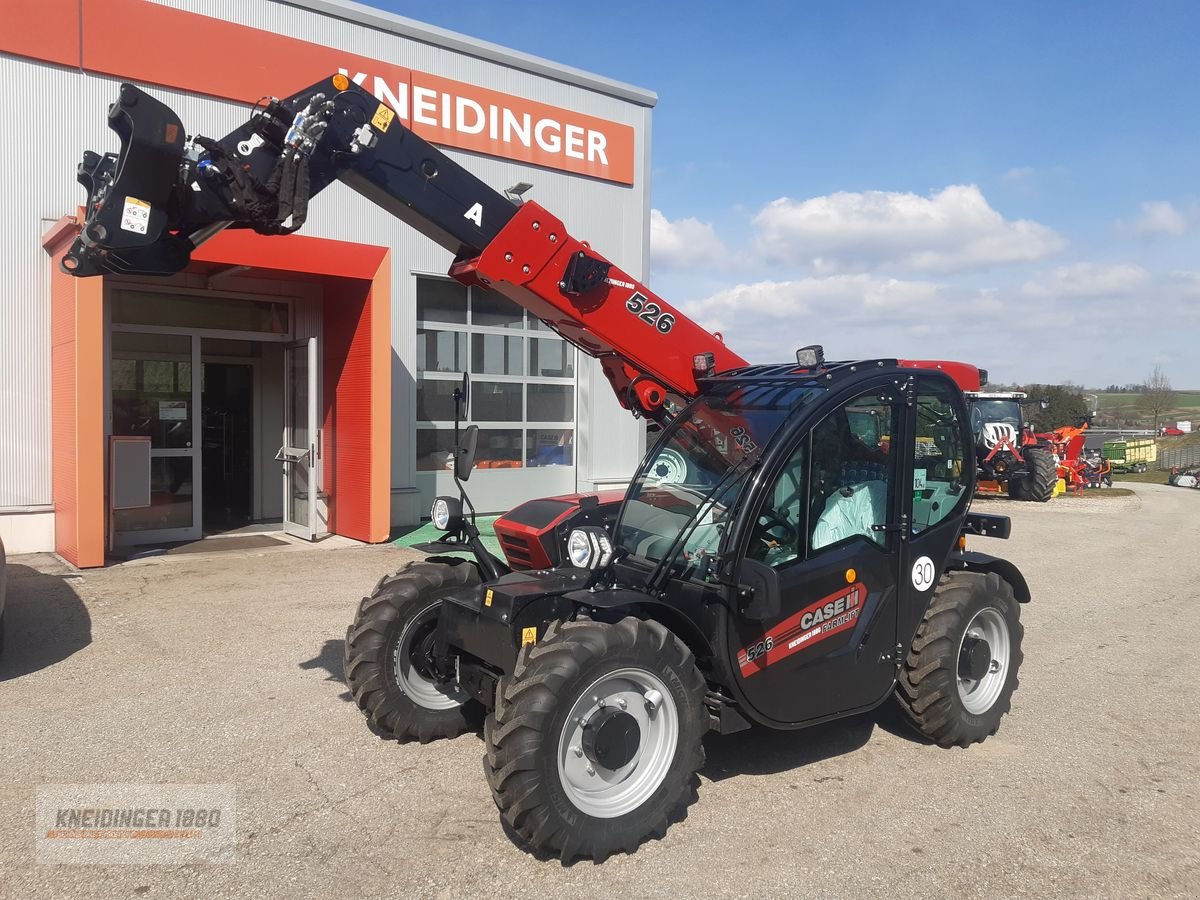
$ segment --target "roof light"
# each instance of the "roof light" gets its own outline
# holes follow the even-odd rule
[[[825,358],[822,345],[809,345],[796,350],[796,356],[797,364],[803,368],[812,369],[818,368],[824,364]]]
[[[693,368],[696,373],[702,376],[706,376],[712,374],[715,368],[715,356],[713,352],[704,352],[693,355]]]

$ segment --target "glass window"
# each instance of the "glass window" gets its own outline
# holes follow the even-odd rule
[[[113,435],[149,435],[154,449],[191,447],[192,438],[191,338],[183,335],[113,332],[111,338],[111,406]]]
[[[476,464],[477,468],[485,469],[518,468],[522,467],[523,451],[522,431],[518,429],[497,429],[481,428],[478,437]]]
[[[455,411],[453,392],[459,385],[459,381],[427,380],[420,380],[417,386],[417,420],[424,422],[453,422]]]
[[[262,341],[250,340],[202,338],[201,349],[203,356],[245,357],[252,358],[261,358],[264,345]]]
[[[472,324],[478,326],[513,328],[522,328],[524,324],[524,313],[521,307],[496,292],[476,287],[472,293]]]
[[[574,377],[574,347],[562,340],[539,338],[533,338],[529,340],[530,354],[529,375],[536,377]]]
[[[111,388],[115,392],[137,391],[137,361],[133,359],[122,359],[114,358],[111,360],[110,375]]]
[[[192,527],[193,521],[193,458],[186,456],[171,456],[167,457],[152,457],[150,462],[151,494],[151,506],[143,508],[113,510],[115,529],[122,532]]]
[[[528,422],[567,422],[574,420],[574,386],[563,384],[546,384],[530,383],[528,387]]]
[[[452,459],[454,405],[452,395],[459,383],[458,374],[466,369],[473,377],[470,410],[463,424],[482,424],[476,458],[481,469],[574,466],[575,348],[513,302],[493,291],[436,278],[417,278],[417,323],[416,351],[418,432],[416,443],[419,470],[442,470]]]
[[[966,450],[962,437],[962,426],[953,390],[942,384],[923,379],[918,382],[916,412],[917,416],[912,493],[912,529],[915,534],[940,522],[967,500],[962,481]]]
[[[574,465],[573,444],[573,429],[542,428],[527,430],[527,466],[534,467],[561,465]]]
[[[519,376],[523,374],[522,361],[524,338],[497,334],[474,333],[472,337],[472,372],[479,374]]]
[[[803,557],[804,551],[802,536],[806,534],[807,483],[808,475],[806,464],[808,457],[809,443],[807,435],[784,465],[764,503],[752,533],[746,555],[773,567],[780,567]]]
[[[451,427],[434,429],[419,428],[416,432],[416,451],[418,471],[450,470],[453,465],[454,432]]]
[[[147,291],[113,290],[110,295],[113,322],[138,325],[171,326],[257,332],[285,335],[289,333],[289,306],[285,302],[202,297],[179,294],[164,294]]]
[[[874,392],[857,398],[828,416],[814,428],[810,440],[810,467],[809,546],[813,551],[852,540],[867,540],[879,544],[885,543],[886,534],[873,528],[888,522],[890,475],[893,467],[889,452],[891,437],[895,432],[895,414],[890,403]]]
[[[417,283],[417,317],[419,321],[467,324],[467,287],[456,282],[430,278],[418,278]]]
[[[670,552],[689,560],[717,551],[726,526],[727,515],[739,493],[752,462],[787,418],[821,392],[817,389],[793,385],[742,385],[731,383],[717,386],[667,426],[662,440],[631,486],[616,531],[617,545],[635,555],[658,563]]]
[[[435,372],[458,373],[466,370],[468,336],[465,332],[443,331],[426,328],[417,328],[417,354],[416,365],[418,373],[429,371]]]
[[[478,422],[522,422],[522,385],[518,383],[475,381],[471,387],[471,420]]]

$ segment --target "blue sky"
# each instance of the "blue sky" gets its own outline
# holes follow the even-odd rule
[[[990,3],[977,2],[665,3],[550,4],[517,2],[434,5],[374,0],[397,13],[655,90],[651,286],[710,327],[721,327],[733,347],[756,361],[787,358],[795,346],[820,341],[832,357],[882,355],[962,357],[1012,381],[1070,380],[1091,386],[1140,381],[1159,363],[1176,387],[1200,387],[1200,82],[1197,78],[1200,3]]]

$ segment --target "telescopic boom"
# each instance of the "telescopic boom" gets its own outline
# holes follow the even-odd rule
[[[456,255],[449,274],[458,281],[495,290],[529,311],[587,354],[598,358],[621,403],[636,414],[659,418],[671,407],[667,399],[688,400],[698,394],[697,378],[747,365],[716,334],[710,333],[567,231],[562,221],[534,202],[515,201],[487,185],[406,127],[391,109],[343,75],[334,75],[284,100],[271,99],[256,107],[246,123],[220,140],[188,136],[174,111],[132,84],[124,84],[108,113],[109,124],[122,140],[120,154],[85,153],[77,177],[89,194],[82,230],[60,265],[76,277],[103,274],[170,275],[185,269],[195,248],[225,228],[250,228],[262,234],[289,234],[304,225],[310,199],[337,179]]]

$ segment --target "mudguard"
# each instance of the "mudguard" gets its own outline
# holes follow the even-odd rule
[[[1026,581],[1017,567],[1009,561],[982,553],[970,551],[960,551],[952,554],[947,563],[949,569],[975,571],[983,573],[994,572],[1011,586],[1017,600],[1022,603],[1030,603],[1031,595]]]
[[[592,591],[577,591],[565,594],[563,598],[582,609],[603,610],[612,613],[624,613],[645,619],[654,619],[676,634],[700,659],[713,657],[712,645],[700,627],[687,612],[672,604],[661,601],[639,590],[615,587]]]

